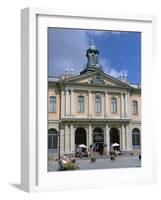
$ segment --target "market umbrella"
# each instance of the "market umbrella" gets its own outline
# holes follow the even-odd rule
[[[113,143],[115,144],[112,144],[112,148],[113,147],[121,146],[117,143]]]
[[[83,144],[79,144],[81,145],[77,145],[79,146],[77,147],[86,148],[88,147]]]

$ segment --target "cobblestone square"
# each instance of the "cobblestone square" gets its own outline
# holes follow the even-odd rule
[[[90,159],[77,159],[76,162],[78,163],[79,169],[77,170],[101,169],[121,168],[141,167],[141,162],[138,157],[132,156],[125,157],[120,156],[122,157],[117,157],[116,160],[110,160],[110,158],[106,158],[104,159],[100,158],[96,159],[96,161],[95,163],[91,163]],[[59,166],[57,161],[52,161],[50,160],[48,164],[48,171],[58,171]]]

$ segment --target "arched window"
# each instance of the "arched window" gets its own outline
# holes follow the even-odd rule
[[[135,146],[140,146],[140,131],[136,128],[134,128],[132,132],[132,145]]]
[[[101,113],[101,96],[97,95],[95,98],[95,112],[99,113],[100,111]]]
[[[50,149],[54,150],[58,149],[58,134],[56,130],[57,129],[50,129],[48,132],[48,149]]]
[[[133,102],[133,113],[134,115],[138,115],[138,103],[135,99]]]

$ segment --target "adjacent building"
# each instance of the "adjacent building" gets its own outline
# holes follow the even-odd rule
[[[141,147],[141,86],[139,85],[129,83],[126,76],[117,79],[104,72],[98,58],[99,51],[93,42],[86,51],[87,63],[79,75],[74,75],[68,71],[63,75],[58,78],[50,77],[48,79],[48,151],[57,156],[59,150],[61,155],[70,153],[74,153],[76,145],[83,144],[89,148],[93,146],[100,156],[104,154],[108,155],[112,149],[112,144],[117,142],[122,153],[132,152],[135,154],[140,153]]]

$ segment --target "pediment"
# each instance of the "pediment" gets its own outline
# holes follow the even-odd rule
[[[108,74],[106,74],[102,72],[91,72],[84,74],[80,75],[70,78],[65,81],[66,83],[70,83],[87,84],[100,85],[104,85],[116,87],[120,87],[129,88],[130,86],[128,84],[121,81],[113,77]]]

